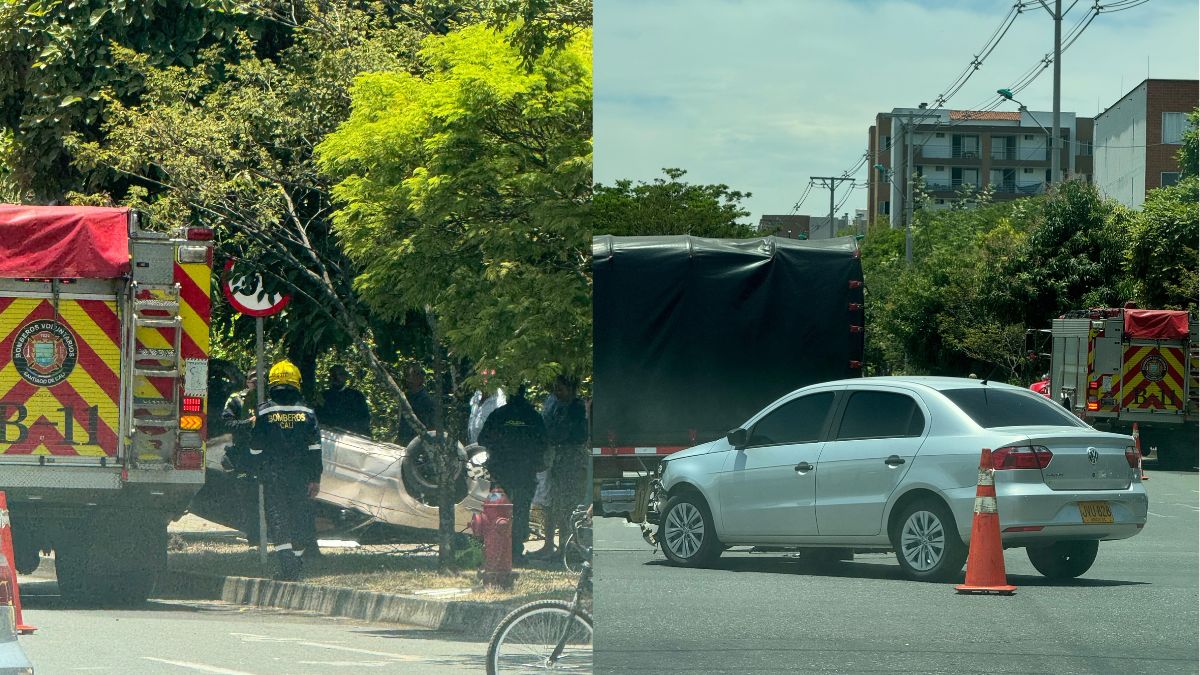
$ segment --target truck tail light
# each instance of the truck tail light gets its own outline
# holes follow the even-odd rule
[[[1087,403],[1087,409],[1090,411],[1099,411],[1100,405],[1098,401],[1089,400]]]
[[[994,470],[1025,469],[1043,469],[1047,467],[1053,456],[1052,452],[1044,446],[1007,446],[994,451],[991,456]]]
[[[182,411],[185,413],[194,413],[198,414],[203,412],[203,398],[199,397],[185,396],[183,399]]]
[[[214,230],[202,227],[192,227],[187,228],[186,235],[187,240],[192,241],[212,241],[214,237]]]
[[[1128,446],[1125,451],[1125,456],[1130,467],[1133,468],[1137,468],[1141,459],[1141,453],[1133,446]]]
[[[203,457],[201,449],[179,448],[175,454],[174,468],[180,470],[195,470],[203,468]]]

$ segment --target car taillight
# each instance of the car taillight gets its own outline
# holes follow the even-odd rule
[[[1127,462],[1131,468],[1138,468],[1141,457],[1140,452],[1135,447],[1131,446],[1126,448],[1125,455]]]
[[[993,451],[991,455],[994,470],[1025,469],[1043,469],[1047,467],[1053,456],[1052,452],[1043,446],[1009,446]]]
[[[177,470],[194,470],[203,468],[203,456],[201,450],[182,448],[176,451],[174,466]]]

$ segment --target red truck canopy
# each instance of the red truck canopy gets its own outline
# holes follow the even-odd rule
[[[118,278],[130,272],[129,228],[129,208],[61,206],[34,206],[0,205],[0,278]]]
[[[1152,310],[1126,309],[1124,313],[1124,333],[1126,337],[1142,339],[1179,340],[1187,337],[1189,330],[1189,318],[1186,311],[1166,310]]]

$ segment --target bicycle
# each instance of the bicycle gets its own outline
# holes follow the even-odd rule
[[[581,565],[580,577],[571,602],[559,600],[541,600],[528,603],[514,610],[503,619],[492,634],[487,651],[487,674],[491,675],[548,670],[567,672],[592,672],[592,643],[593,623],[591,613],[584,607],[584,598],[590,595],[592,575],[591,550],[589,546]]]
[[[571,532],[563,542],[561,546],[563,563],[566,570],[573,573],[580,573],[582,569],[582,564],[590,554],[592,539],[592,531],[591,516],[586,506],[582,505],[576,507],[571,516]]]

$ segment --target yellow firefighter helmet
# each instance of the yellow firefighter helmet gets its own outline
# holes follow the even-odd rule
[[[299,389],[301,382],[301,374],[297,366],[290,361],[285,359],[277,363],[270,368],[268,382],[271,387],[284,385],[291,386]]]

